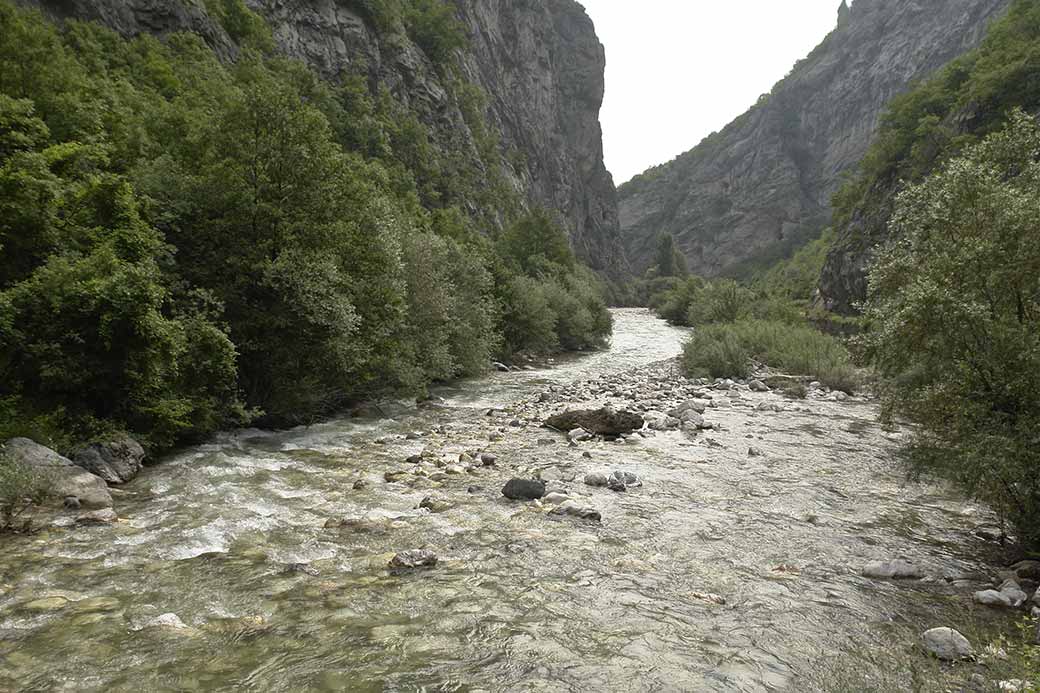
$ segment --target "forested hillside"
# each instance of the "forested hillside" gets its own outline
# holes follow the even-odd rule
[[[1011,108],[1020,107],[1035,115],[1040,109],[1040,9],[1034,1],[1020,0],[1014,3],[1006,16],[994,24],[979,48],[949,63],[939,74],[892,102],[882,120],[879,135],[861,163],[856,176],[841,189],[835,198],[833,223],[837,236],[821,276],[820,303],[829,310],[845,313],[855,312],[855,304],[867,297],[867,277],[874,248],[891,237],[889,226],[898,192],[908,183],[918,182],[936,170],[945,161],[1004,125]]]
[[[132,432],[157,449],[250,419],[278,424],[308,421],[358,399],[392,391],[421,392],[429,382],[479,372],[493,355],[593,347],[609,336],[610,324],[597,280],[576,260],[556,210],[542,212],[507,181],[494,125],[488,123],[483,90],[464,78],[457,51],[471,40],[452,7],[432,0],[358,5],[369,31],[409,37],[450,88],[480,147],[476,158],[453,155],[408,105],[360,72],[331,80],[279,51],[269,23],[238,0],[212,0],[189,7],[202,26],[219,27],[209,36],[185,30],[129,38],[98,24],[73,20],[58,24],[4,0],[0,8],[0,439],[21,433],[60,447],[117,429]]]

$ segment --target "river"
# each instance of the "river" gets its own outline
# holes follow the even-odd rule
[[[681,395],[659,361],[677,355],[685,334],[640,310],[616,311],[616,333],[609,351],[561,360],[552,369],[498,374],[441,388],[433,406],[388,408],[391,419],[343,419],[286,432],[237,431],[164,459],[115,494],[119,523],[97,527],[49,527],[34,535],[2,539],[0,562],[0,690],[95,691],[732,691],[829,690],[849,671],[893,682],[909,676],[898,667],[927,666],[912,654],[919,631],[932,626],[986,624],[988,617],[965,607],[966,582],[950,582],[956,574],[990,569],[977,558],[991,551],[972,531],[992,521],[990,514],[940,487],[907,483],[893,456],[900,434],[880,429],[871,402],[788,401],[776,395],[743,393],[707,415],[720,429],[695,438],[676,432],[568,447],[562,437],[537,427],[536,418],[574,398],[597,402],[634,388],[659,402]],[[499,492],[508,477],[540,474],[603,512],[602,524],[552,517],[537,505],[506,501]],[[471,449],[492,451],[499,463],[459,475],[415,475],[403,460],[424,450],[446,458]],[[931,578],[909,584],[869,580],[858,573],[864,562],[904,556],[926,568]],[[585,487],[586,472],[618,468],[638,473],[645,486],[623,494]],[[398,550],[434,549],[441,561],[431,569],[402,574],[389,572],[386,561]],[[329,518],[364,518],[364,532],[324,528]],[[431,494],[444,503],[435,514],[416,506]],[[761,402],[779,403],[781,411],[759,411]],[[763,454],[748,457],[752,442]]]

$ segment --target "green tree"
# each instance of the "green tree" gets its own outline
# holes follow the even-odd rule
[[[1006,129],[970,148],[934,175],[899,196],[891,227],[897,239],[881,253],[872,271],[866,314],[872,329],[864,341],[866,352],[888,381],[883,391],[887,414],[905,416],[921,425],[909,452],[917,470],[944,474],[994,505],[1019,525],[1023,539],[1035,544],[1040,540],[1040,451],[1035,433],[1040,429],[1040,246],[1037,242],[1036,221],[1040,216],[1040,130],[1031,118],[1016,111]]]

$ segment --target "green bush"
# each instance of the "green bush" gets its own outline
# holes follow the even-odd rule
[[[683,364],[687,374],[693,377],[716,377],[747,378],[753,371],[757,363],[792,374],[813,377],[832,389],[854,393],[858,380],[847,351],[839,341],[808,326],[758,320],[746,320],[733,323],[710,325],[697,329],[684,347]]]
[[[866,316],[871,329],[863,341],[864,351],[887,381],[881,392],[888,416],[905,416],[921,425],[909,453],[917,471],[932,471],[948,477],[990,503],[1018,525],[1023,541],[1040,544],[1040,451],[1036,436],[1040,421],[1040,250],[1035,225],[1040,215],[1040,129],[1031,117],[1016,111],[1006,129],[972,147],[933,176],[905,191],[898,199],[892,225],[896,239],[880,255],[871,272]]]
[[[7,458],[4,454],[0,453],[0,533],[12,531],[28,531],[31,526],[31,517],[26,515],[47,497],[47,480],[30,468]]]

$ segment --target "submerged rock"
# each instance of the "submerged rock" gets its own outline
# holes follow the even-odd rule
[[[145,452],[141,445],[131,438],[127,437],[110,441],[94,443],[74,453],[71,459],[74,464],[103,479],[108,483],[117,485],[128,482],[137,476],[143,465]]]
[[[98,525],[111,524],[117,522],[118,518],[115,512],[110,508],[104,508],[78,515],[75,520],[76,524],[81,525]]]
[[[51,496],[63,499],[76,498],[82,507],[93,509],[112,508],[112,497],[104,480],[80,467],[54,451],[25,438],[13,438],[5,444],[1,452],[10,458],[13,462],[25,465],[42,477]]]
[[[388,563],[389,567],[393,569],[412,569],[435,566],[439,559],[433,551],[426,549],[416,549],[397,553]]]
[[[550,515],[563,516],[570,516],[582,519],[596,522],[600,522],[602,518],[601,513],[594,508],[580,505],[579,503],[573,500],[567,500],[551,511]]]
[[[645,425],[642,416],[626,411],[619,412],[607,407],[596,410],[571,410],[551,417],[545,422],[547,426],[562,431],[571,431],[580,428],[592,434],[613,437],[640,429]]]
[[[543,498],[546,494],[546,485],[544,481],[538,480],[514,479],[507,482],[502,490],[502,494],[507,498],[514,500],[534,500]]]
[[[970,642],[959,632],[950,628],[943,627],[930,630],[922,634],[925,649],[934,656],[945,661],[955,661],[972,656],[973,648]]]
[[[865,577],[880,579],[920,579],[925,577],[924,570],[905,560],[897,559],[897,560],[873,562],[864,567],[860,574]]]

